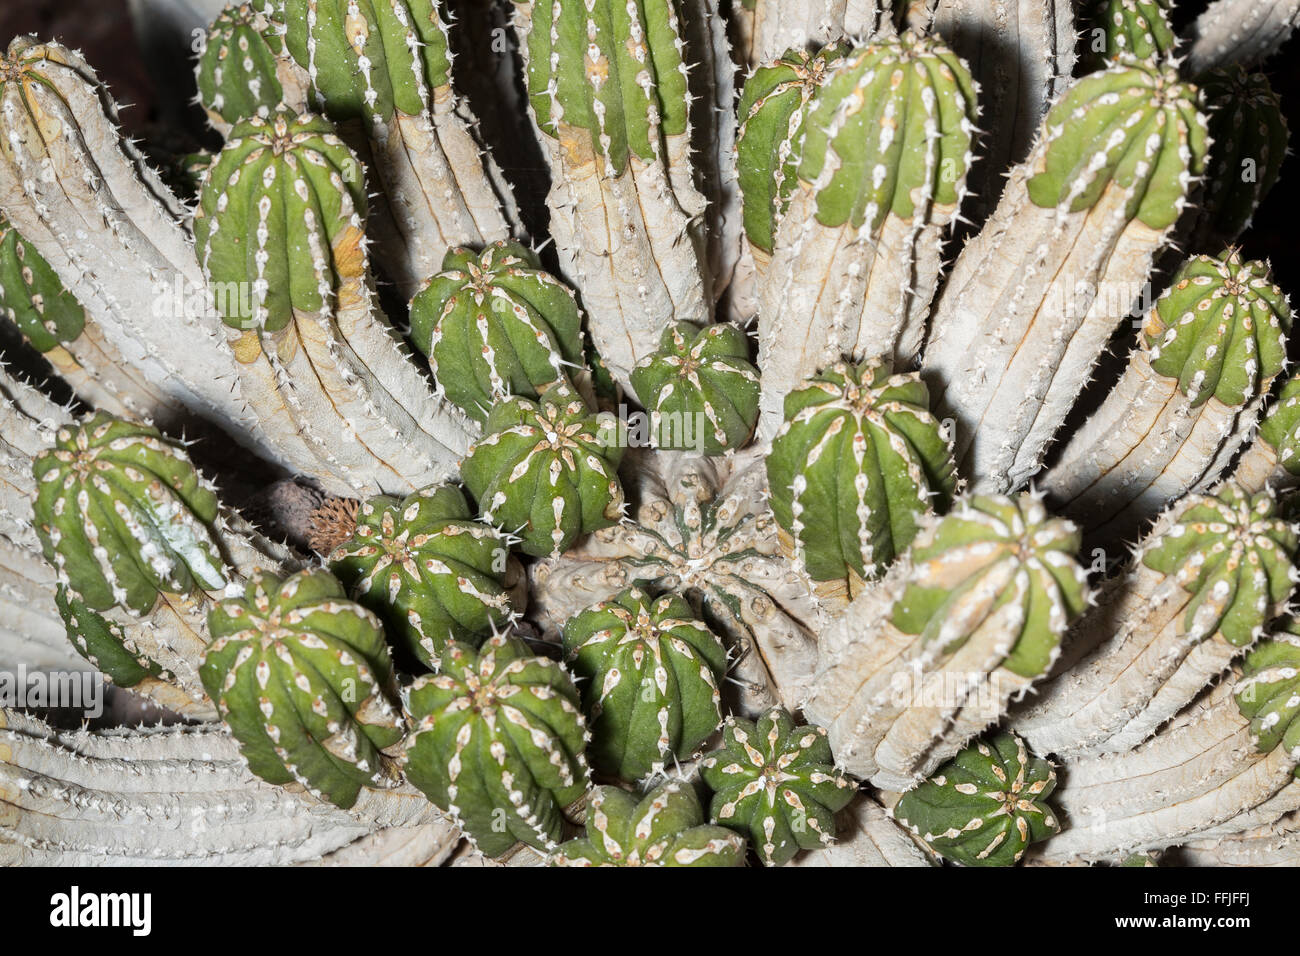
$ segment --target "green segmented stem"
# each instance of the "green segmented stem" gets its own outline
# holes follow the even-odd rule
[[[1170,20],[1171,0],[1095,0],[1094,28],[1087,40],[1093,65],[1099,68],[1126,55],[1142,60],[1159,60],[1172,53],[1179,42]]]
[[[945,511],[958,487],[950,440],[940,422],[929,411],[928,390],[917,373],[894,373],[888,361],[873,359],[860,365],[836,364],[785,397],[785,423],[773,440],[766,466],[773,511],[787,538],[783,539],[810,577],[851,598],[861,589],[863,582],[877,577],[914,540],[921,517],[933,510]]]
[[[665,330],[659,351],[645,357],[632,372],[631,383],[640,401],[649,410],[654,447],[669,449],[695,449],[706,455],[720,455],[743,446],[753,432],[758,415],[760,385],[758,371],[749,361],[749,340],[743,330],[727,323],[702,327],[689,323],[676,323]]]
[[[1269,486],[1281,490],[1290,489],[1300,478],[1300,375],[1292,375],[1282,386],[1261,423],[1255,440],[1245,452],[1233,473],[1233,479],[1248,492],[1258,492]]]
[[[893,817],[926,842],[938,855],[956,863],[972,866],[1009,866],[1019,862],[1030,845],[1050,838],[1061,830],[1055,814],[1047,800],[1057,785],[1052,763],[1029,754],[1022,740],[1005,732],[965,749],[914,790],[904,794],[893,810]]]
[[[86,322],[84,309],[34,247],[23,238],[13,226],[0,215],[0,312],[18,327],[25,339],[41,352],[48,352],[76,339],[81,335]]]
[[[548,865],[578,867],[602,866],[733,867],[744,865],[745,838],[722,827],[707,824],[699,799],[689,784],[669,780],[642,796],[609,786],[593,788],[586,801],[586,836],[563,843],[547,860]]]
[[[484,421],[495,402],[513,395],[536,399],[544,387],[558,381],[569,381],[570,369],[582,368],[582,314],[571,289],[542,269],[536,254],[517,243],[502,240],[477,253],[462,248],[448,251],[441,272],[431,278],[411,302],[412,341],[428,357],[437,382],[448,398],[474,419]]]
[[[1253,649],[1244,659],[1242,677],[1237,683],[1236,701],[1243,716],[1251,721],[1251,733],[1258,752],[1267,753],[1280,746],[1294,753],[1300,753],[1300,680],[1300,625],[1294,617],[1288,617],[1281,627]]]
[[[369,499],[360,505],[354,535],[328,555],[331,568],[358,600],[381,618],[392,637],[399,635],[422,662],[436,669],[444,649],[455,640],[475,647],[513,617],[506,586],[508,539],[487,525],[474,521],[461,489],[449,484],[418,491],[402,500],[388,495]]]
[[[87,606],[75,593],[60,584],[55,595],[56,605],[66,627],[69,639],[78,652],[114,684],[121,687],[132,687],[151,677],[166,677],[163,669],[139,651],[121,625],[107,619]]]
[[[393,670],[380,621],[362,606],[346,599],[341,584],[325,569],[314,569],[282,578],[260,571],[249,578],[242,595],[224,600],[208,614],[212,639],[199,671],[204,684],[254,774],[273,784],[297,782],[324,799],[346,809],[355,803],[362,788],[390,786],[392,777],[385,755],[403,740],[401,716],[388,699]]]
[[[566,653],[576,675],[585,680],[584,704],[592,726],[591,760],[596,769],[632,782],[662,771],[676,758],[686,758],[715,731],[721,720],[719,682],[726,670],[727,653],[718,637],[695,616],[682,596],[665,595],[655,600],[636,587],[584,610],[565,624],[562,637]]]
[[[306,76],[295,68],[286,45],[283,5],[276,0],[252,0],[228,6],[218,15],[204,38],[195,69],[199,101],[214,126],[224,133],[241,120],[256,116],[267,118],[283,104],[299,110],[306,107]]]
[[[439,674],[418,679],[404,697],[412,728],[402,758],[408,779],[451,816],[486,856],[499,856],[520,841],[542,849],[552,849],[561,837],[564,822],[563,809],[583,794],[588,785],[588,767],[583,753],[588,735],[579,706],[578,692],[563,667],[545,658],[533,656],[521,640],[504,634],[491,637],[477,653],[464,645],[452,644],[444,654]]]

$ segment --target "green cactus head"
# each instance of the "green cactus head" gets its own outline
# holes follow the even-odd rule
[[[216,18],[203,41],[196,68],[199,103],[215,123],[231,126],[241,120],[256,116],[266,118],[285,100],[285,93],[279,73],[279,59],[286,54],[282,13],[272,0],[252,0],[226,7]]]
[[[580,367],[583,360],[582,317],[572,290],[543,270],[534,252],[512,241],[498,241],[477,254],[465,248],[449,250],[443,262],[443,271],[430,279],[411,301],[412,342],[429,358],[436,380],[449,399],[478,421],[485,421],[494,403],[513,394],[535,400],[546,386],[569,378],[568,368]]]
[[[1217,257],[1197,256],[1187,262],[1158,301],[1144,331],[1152,369],[1160,375],[1178,379],[1180,390],[1197,406],[1212,397],[1229,406],[1241,406],[1267,392],[1274,378],[1281,373],[1286,362],[1286,340],[1292,320],[1286,295],[1272,281],[1268,264],[1256,261],[1243,262],[1237,250],[1229,250]]]
[[[1203,205],[1208,212],[1214,232],[1226,241],[1234,239],[1247,228],[1256,209],[1277,181],[1288,152],[1289,130],[1280,100],[1263,72],[1248,73],[1241,66],[1233,64],[1210,72],[1200,79],[1210,113],[1209,130],[1213,143]]]
[[[530,7],[531,27],[524,41],[527,45],[526,87],[539,128],[577,156],[601,157],[605,176],[621,176],[633,155],[644,165],[655,161],[663,151],[662,136],[687,133],[689,98],[684,43],[675,0],[651,0],[633,5],[611,0],[559,0],[549,3],[515,0]]]
[[[414,493],[403,499],[383,495],[363,502],[358,510],[355,533],[329,555],[330,567],[359,602],[381,617],[391,637],[402,636],[414,654],[423,662],[436,670],[444,647],[454,641],[476,646],[513,618],[506,587],[508,540],[489,526],[474,520],[460,488],[443,484]]]
[[[1080,532],[1068,521],[1050,516],[1038,495],[1022,493],[1016,496],[979,495],[959,500],[949,515],[931,521],[918,535],[911,548],[905,588],[893,606],[892,624],[904,633],[922,635],[945,651],[960,647],[978,628],[995,627],[1007,631],[1006,654],[1000,666],[1021,677],[1032,678],[1045,674],[1055,660],[1068,625],[1087,608],[1090,594],[1085,572],[1076,559],[1081,541]]]
[[[104,617],[87,606],[77,594],[60,585],[56,590],[55,603],[66,630],[69,640],[77,651],[117,687],[132,687],[149,677],[164,678],[168,676],[160,666],[141,653],[121,625]]]
[[[295,60],[307,72],[312,88],[314,105],[337,123],[359,118],[375,123],[388,121],[397,112],[417,117],[429,110],[434,91],[450,85],[450,62],[447,33],[434,0],[283,0],[286,45]]]
[[[875,233],[889,214],[901,219],[926,218],[930,205],[957,207],[963,196],[978,112],[974,82],[963,60],[936,39],[908,33],[879,40],[846,54],[819,88],[804,123],[798,177],[817,194],[817,220],[828,227],[849,224],[867,234]]]
[[[1059,822],[1047,801],[1057,782],[1051,763],[1029,754],[1022,740],[1004,732],[966,748],[921,785],[903,795],[892,811],[893,817],[927,843],[938,855],[956,863],[972,866],[1009,866],[1019,862],[1029,845],[1047,839],[1059,831]]]
[[[25,339],[40,352],[46,353],[81,336],[85,321],[84,309],[45,260],[4,217],[0,214],[0,313],[15,324]]]
[[[1290,753],[1300,756],[1300,633],[1300,621],[1289,616],[1278,631],[1250,651],[1244,661],[1242,675],[1237,684],[1236,700],[1242,715],[1251,721],[1251,736],[1259,752],[1268,753],[1281,744]]]
[[[212,641],[204,653],[199,673],[204,687],[256,775],[276,785],[296,781],[339,807],[352,807],[362,787],[386,787],[393,778],[386,756],[403,738],[401,715],[387,697],[392,681],[392,667],[380,620],[359,604],[346,599],[341,583],[323,568],[282,577],[258,571],[247,582],[242,595],[221,601],[207,615]]]
[[[589,781],[584,751],[588,735],[573,682],[559,663],[533,655],[521,640],[507,635],[494,635],[478,650],[454,643],[444,652],[440,673],[418,679],[404,696],[411,729],[402,758],[408,779],[453,818],[484,854],[496,857],[520,841],[551,850],[561,837],[564,821],[562,810],[584,793]]]
[[[548,859],[550,866],[605,866],[734,867],[744,865],[745,837],[719,826],[706,824],[703,809],[693,788],[689,784],[669,780],[642,797],[615,787],[605,786],[594,788],[586,799],[586,836],[563,843]]]
[[[201,478],[180,444],[161,435],[157,430],[98,413],[82,423],[59,428],[53,447],[42,451],[32,463],[38,491],[33,504],[36,528],[47,560],[57,568],[61,582],[76,592],[87,607],[99,611],[118,605],[137,615],[152,610],[160,593],[189,594],[196,588],[217,592],[227,586],[227,573],[217,542],[218,501],[210,484]]]
[[[1029,196],[1037,206],[1075,212],[1094,207],[1109,190],[1118,190],[1125,202],[1125,215],[1159,231],[1172,226],[1185,206],[1192,180],[1205,172],[1210,140],[1200,92],[1195,86],[1181,81],[1173,65],[1137,61],[1124,54],[1116,65],[1076,80],[1050,110],[1045,120],[1034,172],[1028,183]]]
[[[1293,475],[1300,475],[1300,373],[1286,380],[1259,428],[1258,439],[1266,443],[1275,451],[1279,465]]]
[[[1170,20],[1169,10],[1173,0],[1095,0],[1096,13],[1089,43],[1093,68],[1099,68],[1126,55],[1141,60],[1159,60],[1172,53],[1177,44],[1178,39]]]
[[[554,385],[536,402],[518,396],[496,404],[484,426],[484,437],[474,444],[461,464],[461,474],[486,520],[521,539],[521,549],[535,556],[557,555],[568,549],[580,536],[613,524],[621,517],[624,498],[617,471],[625,446],[623,424],[611,413],[592,413],[568,384]]]
[[[877,358],[858,365],[836,364],[817,375],[785,398],[785,422],[774,439],[766,462],[772,510],[795,555],[816,582],[834,582],[851,597],[865,581],[878,576],[915,538],[921,517],[934,508],[945,509],[958,487],[950,437],[930,410],[928,390],[918,373],[894,373],[887,361]]]
[[[746,444],[758,419],[759,372],[749,361],[748,337],[740,328],[727,323],[701,327],[683,321],[668,327],[663,333],[659,350],[646,356],[631,373],[631,382],[639,400],[649,412],[654,443],[657,448],[698,450],[707,455],[720,455]]]
[[[769,254],[773,251],[776,227],[788,206],[797,178],[804,121],[809,112],[814,95],[831,76],[833,68],[850,48],[843,44],[831,44],[814,53],[799,49],[790,50],[772,64],[759,67],[745,82],[738,109],[737,165],[743,200],[743,224],[750,243]]]
[[[592,724],[591,762],[598,770],[631,782],[662,771],[676,758],[686,757],[715,731],[721,719],[719,685],[726,668],[727,654],[719,638],[697,618],[681,596],[665,595],[656,600],[635,587],[577,614],[563,626],[563,643],[575,673],[584,680],[584,705]]]
[[[369,272],[365,243],[366,190],[359,162],[325,119],[307,114],[298,116],[281,109],[268,118],[254,117],[237,124],[204,180],[194,225],[197,249],[218,308],[228,325],[253,332],[276,333],[291,325],[299,313],[316,314],[355,305],[363,297]]]
[[[835,770],[825,729],[814,726],[797,726],[788,712],[776,707],[754,722],[730,716],[723,727],[723,748],[706,756],[701,764],[701,776],[714,792],[709,815],[718,824],[747,835],[765,865],[781,865],[802,849],[815,850],[833,843],[835,832],[834,814],[851,802],[856,790],[851,781]]]
[[[1220,638],[1236,647],[1245,647],[1262,636],[1265,626],[1281,611],[1300,576],[1293,566],[1298,546],[1297,528],[1279,517],[1277,500],[1269,489],[1251,496],[1233,481],[1226,482],[1215,495],[1191,495],[1181,501],[1159,532],[1151,535],[1140,552],[1140,561],[1148,568],[1173,577],[1190,596],[1181,624],[1190,639]]]

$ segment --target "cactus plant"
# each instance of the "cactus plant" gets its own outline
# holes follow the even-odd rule
[[[1095,0],[1094,23],[1089,48],[1097,65],[1129,55],[1138,59],[1159,59],[1173,52],[1178,40],[1170,20],[1171,0]]]
[[[285,39],[284,13],[274,0],[253,0],[228,7],[218,15],[204,37],[196,64],[196,81],[199,101],[213,126],[225,135],[240,120],[256,117],[266,119],[283,104],[300,111],[306,108],[306,77],[288,55]]]
[[[594,788],[587,799],[586,836],[563,843],[547,860],[552,866],[662,866],[723,867],[744,865],[745,838],[723,827],[705,824],[703,809],[695,792],[689,785],[671,781],[657,786],[643,797],[609,786]]]

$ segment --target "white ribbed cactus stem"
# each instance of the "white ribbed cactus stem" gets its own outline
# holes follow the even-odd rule
[[[789,863],[794,867],[918,867],[933,866],[934,862],[908,832],[891,818],[885,808],[869,796],[862,793],[845,811],[837,815],[839,830],[834,844],[817,852],[801,854]]]
[[[1187,865],[1217,867],[1232,866],[1255,867],[1300,867],[1300,814],[1292,813],[1281,819],[1248,831],[1217,837],[1211,835],[1188,843],[1180,848],[1180,857]]]
[[[1236,63],[1248,68],[1258,65],[1278,50],[1287,40],[1300,22],[1300,0],[1215,0],[1196,21],[1190,30],[1191,44],[1187,58],[1187,66],[1192,75],[1197,75],[1209,69]]]
[[[9,710],[0,710],[0,845],[0,860],[8,864],[93,866],[142,864],[275,865],[315,861],[383,827],[451,826],[412,788],[368,794],[348,813],[301,792],[265,784],[248,773],[234,740],[214,725],[122,731],[60,733],[31,718]]]
[[[736,0],[733,15],[736,20],[737,46],[740,61],[751,69],[769,63],[791,49],[815,48],[850,37],[863,42],[895,33],[888,0]]]
[[[923,365],[941,405],[957,418],[957,458],[978,491],[1017,487],[1038,470],[1047,445],[1070,410],[1116,325],[1138,299],[1153,260],[1182,211],[1194,178],[1203,170],[1207,147],[1206,123],[1197,89],[1179,82],[1174,68],[1128,61],[1076,81],[1052,107],[1031,157],[1013,170],[996,212],[960,254],[934,313]]]

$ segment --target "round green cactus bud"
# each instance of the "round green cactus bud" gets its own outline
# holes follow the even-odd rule
[[[591,762],[598,770],[631,782],[662,771],[673,758],[687,756],[715,731],[721,719],[718,683],[726,671],[727,653],[718,637],[696,618],[683,597],[667,594],[656,600],[635,587],[579,613],[563,626],[563,644],[576,674],[585,679],[584,706],[592,724]]]
[[[16,325],[26,340],[40,352],[49,352],[64,343],[75,341],[81,334],[85,323],[85,311],[50,266],[4,217],[0,214],[0,312]]]
[[[319,106],[337,123],[360,117],[378,122],[390,119],[396,110],[413,117],[425,113],[433,89],[449,85],[450,60],[446,30],[433,0],[284,0],[285,40],[291,55],[307,72]]]
[[[570,386],[563,384],[550,388],[537,403],[517,396],[495,405],[484,427],[485,436],[471,447],[461,466],[461,474],[487,521],[520,537],[522,551],[537,556],[558,554],[569,548],[581,535],[614,524],[621,515],[625,498],[616,472],[624,450],[624,426],[612,413],[592,413]]]
[[[330,567],[357,600],[380,617],[392,638],[402,635],[420,661],[437,670],[443,649],[454,640],[476,646],[511,619],[512,613],[505,586],[508,552],[507,540],[492,528],[473,519],[461,489],[448,484],[419,491],[402,499],[380,495],[361,504],[356,517],[356,528],[351,538],[329,554]]]
[[[842,582],[849,596],[857,592],[863,581],[874,578],[911,543],[917,532],[919,519],[933,508],[947,508],[957,484],[949,434],[930,412],[928,390],[918,373],[894,373],[887,361],[877,358],[855,366],[839,363],[827,369],[785,398],[785,422],[773,440],[766,464],[773,512],[793,551],[814,580]]]
[[[1287,619],[1281,629],[1249,652],[1244,661],[1242,675],[1237,684],[1236,701],[1243,716],[1251,721],[1251,734],[1258,751],[1268,754],[1281,744],[1288,752],[1300,754],[1300,636],[1300,621],[1292,617]]]
[[[929,524],[916,538],[908,555],[912,566],[905,588],[893,607],[891,621],[903,633],[920,635],[947,651],[958,649],[985,618],[963,620],[953,615],[953,608],[982,593],[988,596],[980,605],[987,615],[996,616],[1007,632],[1006,655],[999,665],[1019,677],[1034,678],[1046,673],[1058,655],[1060,643],[1070,623],[1087,609],[1089,597],[1086,573],[1076,559],[1082,536],[1072,523],[1049,515],[1039,496],[1023,493],[1015,497],[980,495],[960,500],[950,514]]]
[[[1117,60],[1126,54],[1140,60],[1163,58],[1174,50],[1178,39],[1170,20],[1169,9],[1172,0],[1097,0],[1096,27],[1092,33],[1090,48],[1094,65],[1099,68],[1109,61]]]
[[[266,118],[286,99],[279,73],[279,57],[285,54],[283,16],[269,0],[253,0],[226,7],[216,18],[207,34],[198,58],[196,73],[199,103],[215,123],[230,127],[240,120],[256,116]]]
[[[1010,866],[1020,861],[1028,845],[1048,838],[1059,831],[1059,823],[1047,800],[1057,783],[1054,769],[1048,761],[1030,755],[1021,739],[1004,732],[965,749],[923,783],[902,797],[892,811],[894,818],[924,840],[938,855],[956,863],[972,866]]]
[[[1300,373],[1289,378],[1280,390],[1269,411],[1259,427],[1258,438],[1266,443],[1274,450],[1279,465],[1287,470],[1290,474],[1300,476]]]
[[[676,3],[660,0],[630,6],[617,0],[558,0],[552,3],[530,3],[532,23],[528,36],[526,86],[539,128],[546,134],[561,139],[563,127],[576,127],[589,133],[591,149],[606,160],[607,176],[622,175],[632,154],[647,164],[655,160],[662,147],[659,137],[686,133],[690,98]]]
[[[819,849],[832,843],[836,830],[833,815],[851,801],[856,791],[851,781],[836,771],[824,728],[796,725],[789,713],[776,707],[754,722],[730,716],[723,726],[723,748],[703,758],[700,774],[714,792],[709,816],[720,825],[747,834],[766,865],[782,865],[802,849]]]
[[[1297,528],[1279,517],[1277,500],[1269,489],[1251,496],[1230,480],[1214,495],[1191,495],[1161,534],[1153,536],[1141,554],[1142,563],[1153,570],[1175,577],[1182,588],[1190,594],[1182,625],[1190,640],[1219,637],[1236,647],[1245,647],[1258,639],[1271,619],[1281,610],[1300,576],[1293,568],[1299,542]]]
[[[504,634],[491,637],[477,653],[466,645],[452,644],[443,655],[441,672],[418,679],[406,694],[405,705],[412,727],[402,758],[408,779],[453,818],[484,854],[496,857],[520,841],[550,850],[562,836],[563,809],[586,791],[589,774],[584,754],[588,734],[580,711],[578,691],[561,664],[532,654],[521,640]]]
[[[586,836],[563,843],[547,860],[549,865],[576,867],[608,866],[735,867],[744,865],[745,838],[725,828],[705,823],[703,809],[694,790],[689,784],[669,780],[641,798],[618,788],[606,786],[593,788],[586,801]]]
[[[1144,331],[1152,369],[1160,375],[1178,379],[1180,390],[1197,406],[1213,396],[1225,405],[1240,406],[1258,397],[1282,371],[1286,362],[1286,340],[1292,319],[1286,296],[1272,281],[1268,264],[1256,261],[1242,262],[1237,250],[1228,250],[1219,257],[1197,256],[1187,262],[1158,302]]]
[[[848,51],[846,44],[832,44],[814,53],[799,49],[790,50],[771,65],[760,67],[745,81],[738,110],[740,120],[737,145],[737,165],[743,201],[743,223],[749,242],[767,253],[773,252],[776,227],[789,205],[789,198],[795,184],[804,121],[815,94],[829,77],[831,69]]]
[[[165,677],[165,671],[139,651],[120,625],[109,620],[85,605],[78,595],[60,585],[55,592],[55,604],[63,621],[70,641],[76,650],[114,684],[121,687],[132,687],[149,677]]]
[[[360,297],[367,273],[363,231],[366,205],[365,183],[356,158],[323,118],[278,111],[266,120],[258,116],[238,123],[206,176],[194,222],[197,250],[224,321],[232,327],[274,333],[289,327],[297,312],[313,314],[352,304]]]
[[[118,605],[137,615],[152,610],[160,593],[190,594],[195,587],[217,592],[227,585],[226,569],[214,534],[219,504],[211,486],[201,478],[180,444],[164,437],[156,430],[99,413],[81,424],[59,428],[53,448],[43,450],[32,463],[38,489],[34,505],[35,523],[46,557],[59,571],[60,580],[79,594],[87,607],[100,611]]]
[[[1030,198],[1037,206],[1076,212],[1093,207],[1112,185],[1125,197],[1125,216],[1137,219],[1153,230],[1162,230],[1174,224],[1185,205],[1189,178],[1204,175],[1209,148],[1208,123],[1200,108],[1202,100],[1197,87],[1181,82],[1173,65],[1136,61],[1124,55],[1118,64],[1075,81],[1051,109],[1045,121],[1045,158],[1027,184]]]
[[[817,191],[817,221],[828,226],[852,225],[867,234],[876,232],[888,214],[911,220],[920,205],[955,206],[962,200],[958,190],[972,161],[971,145],[978,113],[974,82],[963,60],[936,39],[907,32],[897,37],[883,38],[846,55],[817,92],[804,124],[798,176]]]
[[[546,385],[569,379],[565,367],[579,367],[583,361],[582,316],[571,289],[544,271],[534,253],[513,241],[498,241],[479,253],[461,248],[448,251],[440,271],[411,300],[412,342],[429,358],[435,378],[447,397],[477,421],[485,421],[494,403],[513,394],[535,400]]]
[[[255,774],[273,784],[299,782],[313,793],[345,809],[353,805],[362,787],[384,787],[392,777],[384,753],[393,751],[403,738],[402,718],[387,696],[392,682],[392,667],[380,620],[359,604],[346,599],[341,583],[324,569],[313,569],[282,578],[258,571],[247,582],[242,595],[221,601],[207,614],[212,640],[199,667],[202,683]]]
[[[743,445],[751,435],[758,418],[759,380],[757,369],[750,363],[747,334],[732,324],[718,324],[702,328],[683,321],[664,330],[659,350],[645,357],[631,373],[631,384],[643,406],[649,411],[655,447],[671,449],[694,449],[706,455],[719,455]]]

